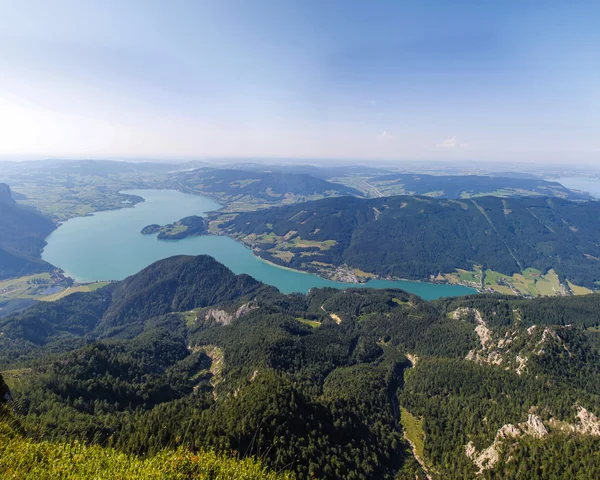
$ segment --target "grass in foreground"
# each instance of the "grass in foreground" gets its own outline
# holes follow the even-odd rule
[[[256,480],[290,480],[295,477],[288,473],[279,474],[269,470],[259,462],[249,458],[241,460],[211,452],[192,453],[183,449],[173,450],[165,450],[151,457],[143,458],[125,454],[113,449],[96,445],[88,446],[78,442],[68,443],[36,442],[11,434],[0,428],[0,476],[4,479],[31,479],[39,480],[62,479],[127,480],[131,479],[152,480],[186,479],[209,480]]]

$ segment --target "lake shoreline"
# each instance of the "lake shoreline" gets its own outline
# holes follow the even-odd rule
[[[140,230],[151,224],[166,225],[185,217],[196,215],[204,216],[209,212],[219,211],[220,206],[210,198],[199,194],[184,193],[173,189],[144,189],[140,190],[127,190],[122,193],[137,195],[145,199],[131,208],[125,208],[96,212],[91,216],[73,218],[65,222],[46,239],[47,244],[42,254],[43,259],[63,270],[71,278],[80,283],[89,283],[99,281],[121,280],[140,271],[156,261],[176,255],[210,255],[236,274],[246,274],[268,285],[272,285],[284,293],[306,293],[313,288],[397,288],[430,300],[442,297],[454,297],[478,293],[473,288],[457,285],[443,285],[424,281],[371,279],[365,283],[350,283],[332,280],[307,272],[276,264],[260,257],[243,243],[226,235],[212,233],[207,235],[191,236],[175,241],[159,241],[152,235],[141,235]]]
[[[358,289],[362,285],[366,286],[372,281],[394,281],[414,283],[426,285],[436,285],[459,286],[471,289],[475,293],[485,293],[485,290],[466,283],[459,282],[439,281],[429,281],[421,279],[412,279],[393,277],[383,277],[372,272],[372,276],[364,282],[339,282],[351,285],[356,285]],[[241,239],[224,231],[209,234],[215,236],[222,236],[230,238],[250,250],[256,258],[272,266],[293,272],[308,275],[313,275],[328,281],[338,282],[337,281],[318,272],[312,272],[296,269],[275,263],[258,255],[252,246]]]

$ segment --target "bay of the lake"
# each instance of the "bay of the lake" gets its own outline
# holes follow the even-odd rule
[[[61,225],[46,239],[47,243],[42,255],[43,259],[64,270],[66,274],[80,282],[90,282],[104,280],[120,280],[139,271],[157,260],[176,255],[210,255],[237,274],[245,273],[263,282],[274,286],[284,293],[300,292],[305,293],[314,287],[347,288],[351,287],[400,288],[429,300],[444,297],[471,294],[476,290],[464,286],[435,284],[422,282],[374,280],[358,285],[330,281],[314,275],[283,269],[268,263],[255,256],[250,249],[226,236],[197,236],[174,241],[157,240],[156,235],[141,235],[141,229],[150,224],[168,224],[190,215],[203,215],[207,212],[219,209],[220,205],[208,197],[188,194],[173,190],[131,190],[126,192],[143,197],[145,201],[130,208],[99,212],[94,215],[70,219]]]
[[[567,188],[572,189],[578,190],[589,194],[598,199],[600,199],[600,179],[589,178],[581,177],[561,177],[551,180],[558,182]]]

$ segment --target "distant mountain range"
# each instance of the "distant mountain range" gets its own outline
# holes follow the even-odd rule
[[[362,195],[359,191],[353,188],[338,184],[304,173],[270,172],[246,170],[222,169],[200,169],[189,172],[180,172],[173,174],[175,186],[186,191],[210,195],[223,202],[240,204],[247,203],[263,203],[267,204],[282,203],[293,203],[318,198],[347,195]]]
[[[395,193],[400,193],[416,195],[427,195],[436,197],[456,199],[492,195],[502,197],[539,196],[555,197],[573,200],[588,200],[593,198],[586,194],[572,191],[559,183],[533,178],[524,178],[519,175],[504,176],[460,175],[392,174],[387,174],[372,178],[369,182],[386,194]],[[393,191],[401,188],[402,192]]]
[[[230,172],[237,171],[237,181],[261,174],[279,174],[291,178],[296,175],[307,175],[349,187],[352,191],[347,194],[369,197],[386,196],[398,194],[423,195],[435,197],[457,199],[491,195],[503,197],[536,196],[547,196],[575,200],[588,200],[592,198],[588,194],[573,191],[556,182],[544,180],[533,175],[509,172],[485,175],[439,175],[407,173],[400,173],[389,170],[364,166],[344,166],[320,167],[309,165],[267,165],[242,163],[233,165],[226,170]],[[294,194],[312,195],[313,191],[295,190]],[[328,189],[342,195],[339,185],[334,189]],[[224,180],[220,176],[216,181],[220,183]],[[318,193],[323,194],[325,190],[321,189]]]

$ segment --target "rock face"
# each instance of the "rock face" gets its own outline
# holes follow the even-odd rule
[[[11,192],[9,185],[8,185],[4,183],[0,183],[0,204],[6,204],[11,205],[11,206],[15,204],[15,202],[12,197]]]
[[[539,439],[549,434],[541,419],[537,415],[529,414],[527,422],[520,423],[516,425],[508,424],[502,426],[497,432],[493,443],[488,447],[479,453],[471,440],[465,447],[465,454],[479,469],[477,474],[482,475],[484,471],[493,468],[500,459],[500,451],[504,442],[518,439],[524,436],[531,436]]]
[[[241,317],[254,310],[258,308],[258,306],[251,302],[242,305],[237,309],[235,313],[228,313],[227,311],[218,309],[209,309],[206,313],[205,320],[213,320],[222,325],[229,325],[233,320]]]
[[[205,316],[205,320],[213,320],[222,325],[229,325],[233,319],[233,315],[229,313],[224,310],[214,309],[209,309]]]

